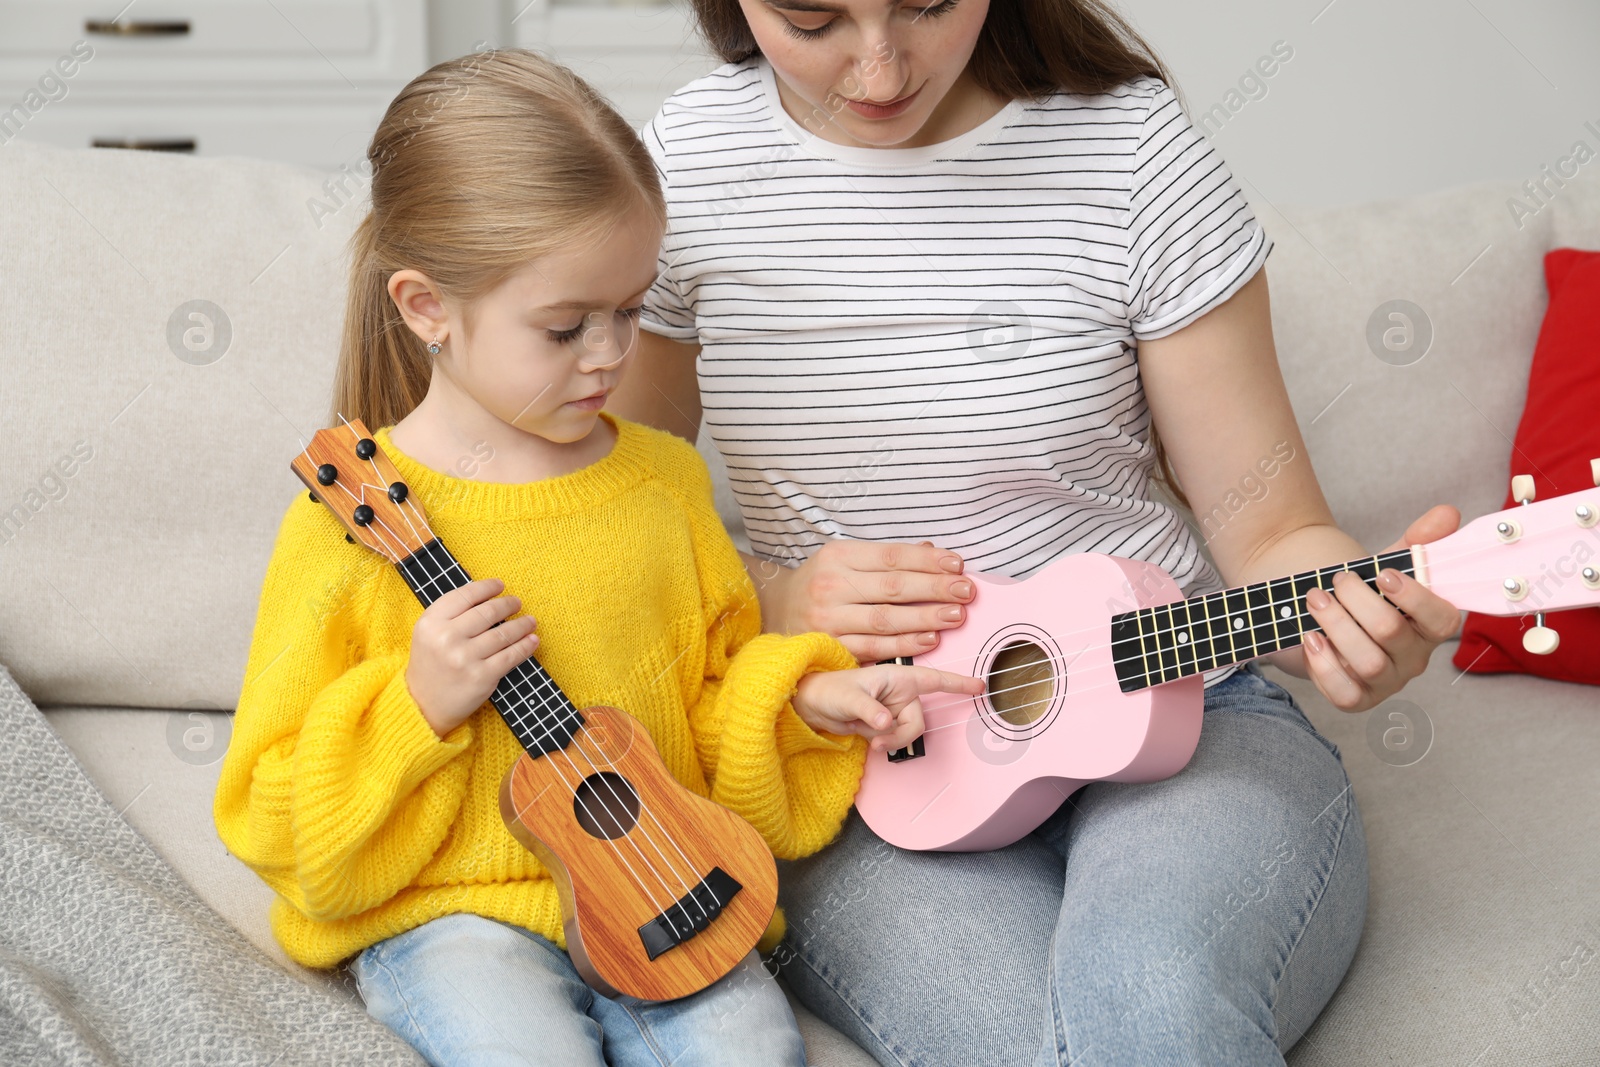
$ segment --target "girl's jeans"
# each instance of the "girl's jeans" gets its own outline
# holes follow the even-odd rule
[[[1367,900],[1367,858],[1361,820],[1336,748],[1315,731],[1286,689],[1262,676],[1253,663],[1207,690],[1201,735],[1191,763],[1170,779],[1146,784],[1094,783],[1077,792],[1036,832],[999,851],[972,854],[903,851],[885,844],[852,815],[839,841],[815,856],[779,867],[789,935],[778,951],[784,977],[803,1002],[886,1064],[913,1067],[1019,1067],[1023,1065],[1278,1065],[1340,984],[1361,936]]]
[[[451,914],[372,945],[358,956],[352,967],[369,1014],[393,1029],[435,1066],[591,1067],[641,1065],[683,1067],[804,1067],[804,1051],[795,1019],[781,990],[753,952],[723,980],[687,998],[658,1004],[626,996],[609,998],[591,990],[576,973],[569,956],[548,939],[526,930],[471,914]]]

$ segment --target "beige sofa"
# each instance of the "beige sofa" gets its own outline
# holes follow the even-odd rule
[[[342,313],[344,243],[361,205],[332,198],[317,173],[267,162],[8,145],[0,153],[0,396],[6,452],[0,475],[0,655],[113,804],[214,908],[281,962],[264,920],[269,893],[216,839],[209,808],[276,523],[297,486],[286,464],[324,417]],[[1341,990],[1289,1058],[1293,1064],[1600,1064],[1600,927],[1594,888],[1600,870],[1600,692],[1523,677],[1458,676],[1448,643],[1394,706],[1431,737],[1424,756],[1409,764],[1373,737],[1372,716],[1343,716],[1300,679],[1287,680],[1315,723],[1342,748],[1370,834],[1371,904],[1362,947]],[[1511,184],[1484,184],[1403,200],[1281,215],[1264,201],[1256,209],[1279,245],[1268,265],[1279,351],[1318,475],[1343,526],[1375,550],[1397,537],[1411,518],[1435,502],[1455,503],[1470,518],[1500,506],[1531,352],[1546,301],[1540,256],[1562,243],[1600,249],[1600,182],[1571,183],[1519,230],[1506,206]],[[1365,338],[1373,310],[1395,298],[1414,301],[1432,321],[1431,350],[1406,367],[1376,359]],[[838,1034],[803,1016],[816,1064],[870,1063]],[[723,481],[718,484],[731,530],[743,537]]]

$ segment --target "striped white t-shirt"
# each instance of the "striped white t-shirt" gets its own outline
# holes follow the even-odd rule
[[[697,370],[707,431],[723,454],[754,552],[796,565],[831,538],[933,543],[961,554],[969,568],[1023,579],[1065,553],[1091,551],[1150,561],[1169,571],[1187,597],[1224,587],[1181,514],[1147,495],[1155,455],[1148,442],[1149,412],[1138,375],[1135,341],[1171,334],[1227,299],[1257,271],[1273,248],[1223,161],[1187,118],[1168,85],[1142,76],[1101,95],[1058,93],[1040,102],[1014,100],[985,123],[956,138],[920,148],[847,147],[817,138],[783,111],[769,63],[759,56],[721,67],[675,92],[640,133],[660,171],[670,210],[657,281],[645,300],[644,327],[700,346]],[[1236,668],[1207,672],[1208,686]]]

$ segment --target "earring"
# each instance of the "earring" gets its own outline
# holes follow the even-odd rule
[[[427,351],[432,355],[437,356],[441,350],[441,344],[439,340],[436,339],[427,345]]]

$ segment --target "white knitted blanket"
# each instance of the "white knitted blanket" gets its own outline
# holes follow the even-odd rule
[[[9,673],[0,666],[0,1065],[181,1065],[418,1064],[422,1061],[408,1045],[346,998],[309,986],[272,962],[201,901],[109,804]]]

